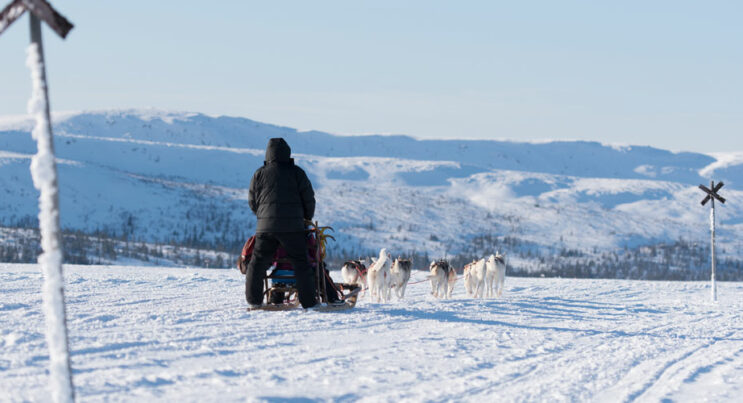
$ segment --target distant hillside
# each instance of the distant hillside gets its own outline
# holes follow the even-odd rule
[[[732,201],[718,210],[720,252],[723,258],[740,259],[743,221],[738,184],[743,183],[743,159],[734,154],[710,155],[691,153],[676,153],[648,147],[612,146],[591,142],[563,142],[525,143],[501,141],[418,140],[403,136],[340,136],[319,132],[304,132],[245,119],[153,111],[107,111],[64,115],[55,122],[55,145],[59,161],[63,228],[81,235],[235,253],[246,236],[254,231],[255,219],[245,204],[251,173],[262,164],[264,146],[270,137],[285,137],[294,151],[297,163],[307,171],[318,193],[317,219],[335,228],[338,242],[330,247],[334,258],[362,255],[384,246],[399,254],[414,254],[422,257],[460,256],[461,260],[495,249],[510,250],[512,266],[526,273],[546,272],[564,265],[567,251],[580,251],[583,264],[604,259],[607,253],[655,245],[706,245],[709,210],[698,205],[702,195],[696,186],[712,178],[725,181],[724,194]],[[3,195],[0,207],[0,236],[6,248],[27,236],[11,228],[34,228],[37,196],[27,170],[35,147],[29,134],[30,122],[0,118],[0,183]]]

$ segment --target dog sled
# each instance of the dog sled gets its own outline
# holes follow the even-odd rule
[[[308,260],[314,274],[316,289],[316,299],[319,303],[311,310],[320,311],[335,311],[351,309],[355,306],[361,289],[360,285],[334,282],[326,268],[325,260],[327,241],[334,238],[325,232],[332,231],[332,227],[320,227],[317,222],[307,222],[307,248]],[[263,303],[260,307],[248,308],[248,311],[258,310],[275,311],[281,311],[299,309],[300,305],[293,268],[284,250],[280,246],[276,252],[273,263],[264,280],[264,286]],[[255,235],[245,243],[238,264],[241,273],[246,274],[248,264],[251,258],[255,242]]]

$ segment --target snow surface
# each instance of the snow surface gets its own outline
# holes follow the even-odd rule
[[[308,312],[245,312],[243,278],[236,270],[225,270],[100,266],[67,266],[66,282],[73,370],[77,396],[84,401],[324,401],[739,401],[743,393],[743,283],[719,283],[719,304],[710,304],[708,283],[508,278],[502,299],[475,300],[465,297],[462,282],[458,282],[452,300],[433,300],[428,282],[411,284],[404,301],[373,305],[365,295],[353,311],[330,313]],[[43,278],[37,265],[0,264],[0,401],[47,401],[48,361],[39,289]],[[424,273],[414,272],[411,283],[426,278]]]
[[[51,392],[54,402],[70,402],[74,399],[71,387],[68,341],[65,314],[65,305],[63,289],[62,266],[63,255],[60,244],[61,236],[60,231],[57,171],[47,101],[46,82],[42,57],[39,45],[33,42],[27,49],[27,58],[26,65],[30,69],[32,81],[32,94],[28,104],[28,112],[35,118],[35,126],[31,135],[36,141],[38,150],[31,160],[31,174],[35,188],[39,191],[39,224],[42,252],[38,258],[39,265],[44,275],[43,294],[43,304],[47,327],[46,338],[50,353],[49,363]]]

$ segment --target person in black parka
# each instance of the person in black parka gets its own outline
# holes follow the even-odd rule
[[[307,240],[305,230],[305,221],[313,218],[315,207],[314,192],[310,181],[304,171],[294,164],[289,146],[283,138],[271,138],[268,143],[264,165],[256,171],[252,178],[249,190],[249,206],[257,217],[256,239],[253,254],[246,270],[246,300],[252,306],[261,306],[263,298],[263,283],[266,271],[271,265],[276,249],[280,245],[286,252],[295,272],[297,289],[302,307],[309,308],[317,304],[315,278],[307,257]]]

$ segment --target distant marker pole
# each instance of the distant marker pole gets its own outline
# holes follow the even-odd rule
[[[715,235],[715,198],[724,204],[726,199],[719,195],[718,191],[724,186],[724,182],[719,182],[716,186],[714,181],[711,181],[709,189],[703,185],[699,185],[699,188],[707,194],[701,203],[703,207],[707,202],[711,201],[710,220],[711,244],[711,298],[713,302],[717,302],[716,273]]]
[[[715,203],[714,198],[711,202],[710,219],[711,243],[711,297],[713,302],[717,301],[716,273],[715,236]]]

